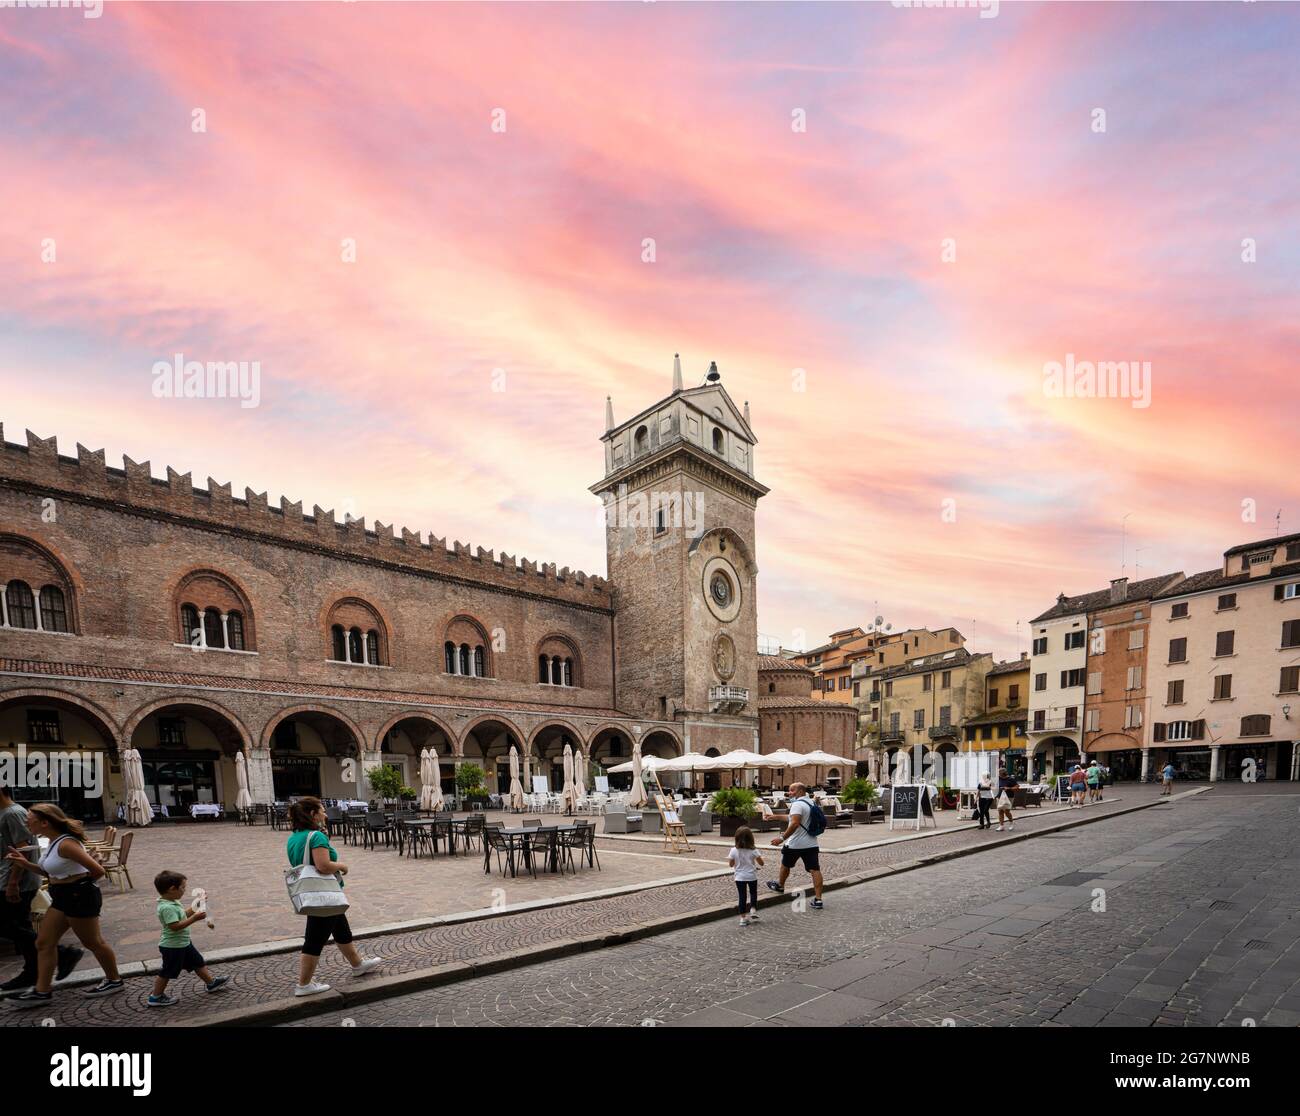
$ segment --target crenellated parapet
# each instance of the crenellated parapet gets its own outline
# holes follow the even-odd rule
[[[154,477],[150,462],[137,462],[124,455],[122,469],[107,466],[104,450],[91,451],[78,443],[76,458],[59,454],[56,438],[41,438],[27,430],[25,445],[6,441],[0,423],[0,485],[86,503],[106,503],[123,512],[180,519],[202,527],[243,532],[266,540],[317,547],[344,556],[395,563],[416,570],[513,590],[521,590],[589,606],[612,609],[612,591],[605,579],[576,571],[478,547],[428,533],[426,542],[419,532],[380,523],[368,530],[364,517],[336,520],[334,511],[315,506],[305,515],[302,502],[281,497],[277,505],[268,501],[267,493],[245,488],[242,496],[233,495],[231,485],[209,477],[204,488],[195,487],[191,476],[167,467],[165,478]]]

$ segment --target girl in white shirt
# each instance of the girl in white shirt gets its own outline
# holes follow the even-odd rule
[[[741,927],[747,927],[751,921],[758,921],[757,902],[757,868],[764,864],[762,856],[757,852],[753,833],[748,827],[740,826],[734,836],[735,846],[729,851],[728,860],[733,867],[733,878],[737,889]]]

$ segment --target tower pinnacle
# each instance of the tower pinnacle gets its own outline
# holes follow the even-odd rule
[[[681,364],[679,354],[674,354],[673,382],[673,393],[683,391],[683,384]]]

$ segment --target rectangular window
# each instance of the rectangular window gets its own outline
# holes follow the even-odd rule
[[[654,533],[656,537],[665,534],[667,530],[667,520],[666,509],[658,508],[655,514],[655,528]]]
[[[1288,544],[1286,551],[1286,562],[1300,561],[1300,541]]]
[[[163,748],[174,747],[185,747],[184,722],[179,719],[170,719],[158,718],[158,734],[159,746]]]
[[[893,697],[893,681],[886,681],[885,686],[885,697]]]
[[[1172,605],[1171,612],[1171,618],[1184,618],[1188,616],[1188,602],[1179,602]]]
[[[928,674],[923,677],[923,692],[929,692],[932,690],[933,676]]]
[[[1019,688],[1018,684],[1013,684],[1008,686],[1008,707],[1015,708],[1019,703]]]
[[[914,711],[914,719],[913,728],[918,731],[923,730],[925,726],[925,712],[922,708]]]
[[[1185,637],[1170,640],[1169,645],[1169,654],[1168,659],[1169,663],[1183,663],[1187,661],[1187,639]]]
[[[896,712],[890,715],[890,727],[891,731],[896,733],[900,731],[900,714]]]
[[[1232,698],[1232,675],[1220,675],[1215,677],[1214,682],[1214,700],[1224,700]]]
[[[1033,714],[1033,729],[1036,731],[1041,731],[1045,729],[1045,710],[1036,710]]]
[[[1091,645],[1090,650],[1093,655],[1105,654],[1106,634],[1105,629],[1099,627],[1092,630]]]
[[[1126,690],[1136,690],[1142,688],[1142,667],[1138,666],[1128,668],[1128,672]]]
[[[1258,714],[1242,717],[1240,736],[1266,736],[1270,734],[1271,728],[1271,719],[1269,715]]]
[[[1281,646],[1285,648],[1300,647],[1300,620],[1292,620],[1284,623],[1282,627],[1282,639]]]
[[[951,688],[951,671],[946,671],[942,673],[941,684],[941,688],[946,689]]]
[[[1184,680],[1170,680],[1168,683],[1166,704],[1182,704],[1184,700]]]
[[[1100,730],[1100,711],[1096,709],[1086,710],[1085,725],[1086,731],[1092,732],[1096,732]]]
[[[1047,673],[1040,673],[1035,676],[1035,691],[1045,691],[1047,688]]]
[[[989,708],[997,707],[998,701],[998,690],[995,688],[988,691],[988,704]]]
[[[1142,711],[1140,706],[1126,706],[1125,727],[1130,729],[1141,727],[1142,723]]]
[[[1279,693],[1295,693],[1300,691],[1300,665],[1281,668],[1279,687]]]
[[[1129,631],[1128,650],[1141,650],[1144,646],[1145,629],[1132,629]]]
[[[1065,650],[1079,649],[1085,647],[1085,632],[1081,630],[1069,632],[1065,634]]]
[[[853,695],[855,698],[861,696],[860,691],[860,687],[861,683],[855,681],[853,684]]]
[[[1236,593],[1230,594],[1223,594],[1218,597],[1218,602],[1217,606],[1218,610],[1227,610],[1236,608]]]
[[[58,714],[55,710],[29,709],[27,717],[28,725],[28,742],[34,744],[61,744],[61,728]]]
[[[1087,694],[1092,695],[1099,695],[1102,691],[1102,676],[1101,672],[1093,672],[1088,674],[1087,679]]]
[[[1041,637],[1033,639],[1032,655],[1042,655],[1047,653],[1047,637]]]
[[[942,726],[951,726],[951,707],[947,705],[940,707],[939,714],[939,724]]]
[[[1075,728],[1078,724],[1078,707],[1067,707],[1065,711],[1065,728]]]
[[[1078,668],[1061,672],[1061,687],[1066,688],[1085,685],[1086,670],[1082,668]]]
[[[1274,600],[1288,600],[1297,598],[1300,594],[1300,583],[1286,583],[1276,585],[1274,589]]]
[[[1216,634],[1216,644],[1215,657],[1221,657],[1231,656],[1234,652],[1235,636],[1235,631],[1223,631]]]

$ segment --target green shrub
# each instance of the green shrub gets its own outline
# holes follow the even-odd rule
[[[754,816],[759,813],[754,804],[757,796],[753,790],[744,788],[724,788],[715,792],[710,801],[710,811],[716,816],[746,818]]]
[[[879,800],[878,790],[872,782],[865,778],[855,777],[847,782],[839,794],[841,801],[857,806],[870,806]]]

